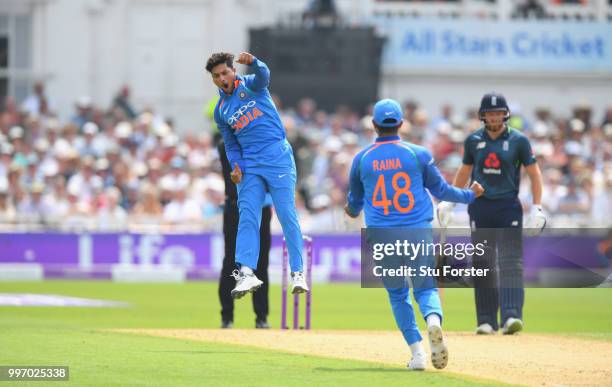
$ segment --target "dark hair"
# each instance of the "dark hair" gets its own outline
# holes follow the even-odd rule
[[[207,61],[206,65],[206,69],[208,72],[212,72],[212,69],[217,65],[225,63],[228,67],[233,68],[233,63],[234,55],[229,53],[219,52],[220,53],[215,53],[211,55]]]
[[[402,125],[402,122],[398,125],[391,127],[382,127],[373,122],[373,124],[377,132],[382,135],[393,135],[397,133]]]

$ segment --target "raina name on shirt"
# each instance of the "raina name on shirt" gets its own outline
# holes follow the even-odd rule
[[[399,158],[393,158],[395,159],[391,159],[375,160],[373,162],[373,170],[376,171],[382,171],[389,170],[400,169],[403,167]]]

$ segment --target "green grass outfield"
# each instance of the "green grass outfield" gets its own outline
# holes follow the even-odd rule
[[[256,348],[105,332],[103,328],[218,328],[220,322],[216,283],[160,284],[120,284],[108,282],[48,281],[35,283],[0,283],[0,293],[44,293],[129,302],[131,307],[119,308],[0,307],[0,365],[70,365],[71,385],[289,385],[293,386],[324,384],[360,385],[439,384],[473,384],[477,381],[439,372],[409,373],[400,364],[396,366],[289,354]],[[536,333],[563,334],[598,340],[612,340],[612,289],[527,289],[525,311],[526,331]],[[347,329],[396,330],[384,289],[361,289],[358,284],[315,285],[313,291],[313,329]],[[472,290],[447,290],[444,303],[446,330],[474,330],[474,311]],[[235,328],[253,328],[254,321],[250,297],[237,302]],[[274,328],[279,326],[280,290],[272,286],[270,322]],[[18,382],[18,386],[41,386],[40,382]],[[0,382],[0,387],[9,383]]]

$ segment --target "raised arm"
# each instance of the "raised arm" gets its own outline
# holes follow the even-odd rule
[[[252,73],[244,77],[245,86],[250,89],[255,91],[259,91],[269,86],[270,72],[266,64],[249,53],[244,52],[239,55],[237,62],[243,64],[248,65]]]

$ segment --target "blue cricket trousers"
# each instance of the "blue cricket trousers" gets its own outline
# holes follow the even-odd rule
[[[489,277],[474,277],[475,296],[478,326],[488,322],[496,331],[499,327],[498,313],[501,309],[501,325],[510,317],[522,319],[522,311],[524,303],[523,262],[522,231],[522,223],[523,213],[521,204],[518,198],[504,199],[495,199],[477,198],[468,208],[472,233],[473,244],[486,242],[485,254],[481,256],[473,255],[473,264],[474,268],[491,269]]]
[[[302,249],[303,241],[295,204],[295,190],[297,177],[295,163],[291,146],[285,139],[266,149],[266,160],[249,160],[249,167],[243,174],[241,183],[237,184],[239,213],[239,220],[236,245],[236,262],[253,269],[257,268],[257,263],[259,255],[260,228],[262,209],[265,200],[266,192],[270,193],[277,216],[281,224],[287,245],[291,272],[302,271]]]

